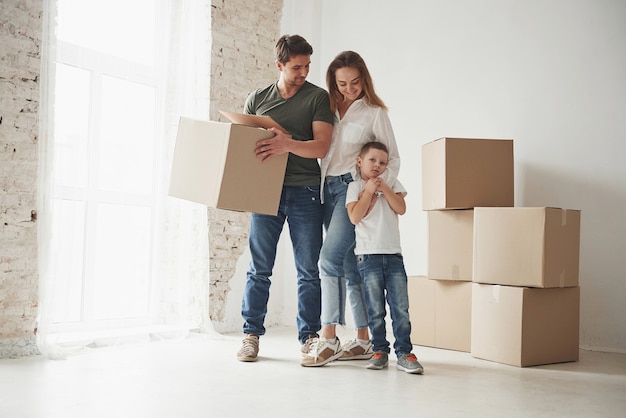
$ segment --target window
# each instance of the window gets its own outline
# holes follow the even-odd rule
[[[160,137],[162,114],[160,103],[163,87],[157,46],[164,44],[162,26],[162,2],[151,0],[112,0],[106,1],[58,0],[53,108],[54,143],[52,201],[51,290],[50,329],[60,331],[93,330],[150,324],[153,314],[155,284],[153,279],[155,215],[157,208],[155,177],[162,146]]]

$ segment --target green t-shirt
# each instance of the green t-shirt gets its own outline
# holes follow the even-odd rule
[[[287,99],[282,98],[275,83],[251,93],[248,97],[245,104],[245,112],[249,114],[265,115],[269,116],[290,133],[293,139],[305,141],[313,139],[312,121],[321,121],[333,124],[335,118],[331,112],[328,93],[323,89],[306,81],[295,95]],[[317,158],[305,158],[289,153],[284,182],[284,186],[312,186],[320,184],[320,168]]]

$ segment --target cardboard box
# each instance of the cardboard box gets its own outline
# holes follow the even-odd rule
[[[482,206],[509,207],[514,205],[514,185],[513,140],[448,138],[441,138],[422,146],[422,205],[424,210],[455,209],[464,209]]]
[[[580,211],[555,208],[537,207],[519,207],[515,208],[475,208],[474,213],[474,239],[473,282],[545,288],[556,287],[578,287],[579,277]]]
[[[277,156],[263,162],[255,156],[254,149],[257,141],[275,136],[272,132],[259,128],[227,123],[199,120],[181,117],[175,147],[170,184],[169,195],[199,203],[215,208],[272,215],[277,215],[281,195],[288,154]]]
[[[474,283],[472,293],[471,356],[500,363],[521,367],[564,362],[579,361],[579,321],[580,287],[542,289],[482,284]]]
[[[428,228],[427,258],[428,262],[427,275],[429,279],[472,281],[473,243],[473,224],[474,216],[473,209],[465,210],[436,210],[427,212]]]
[[[424,276],[408,276],[409,310],[412,328],[410,341],[414,344],[466,352],[470,352],[471,326],[472,283],[463,281],[431,280]]]

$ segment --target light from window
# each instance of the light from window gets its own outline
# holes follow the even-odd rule
[[[157,77],[154,42],[159,36],[156,23],[157,9],[162,2],[151,0],[58,0],[57,41],[54,92],[54,184],[52,217],[53,301],[51,309],[52,323],[66,330],[69,324],[81,329],[107,328],[107,323],[125,321],[131,326],[149,323],[153,286],[151,277],[155,197],[154,179],[159,149],[157,103],[159,84]]]

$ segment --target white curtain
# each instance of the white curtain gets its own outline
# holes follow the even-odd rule
[[[210,30],[211,8],[210,1],[182,0],[163,0],[162,8],[164,27],[158,29],[166,32],[168,41],[160,50],[165,89],[159,99],[163,117],[159,135],[163,135],[164,140],[156,161],[158,207],[156,216],[154,238],[153,276],[151,286],[157,286],[158,294],[152,313],[151,324],[132,336],[131,340],[151,340],[163,338],[179,338],[187,335],[190,330],[211,331],[208,302],[209,282],[207,208],[203,206],[168,196],[169,177],[179,117],[186,116],[207,119],[209,114],[210,46]],[[50,313],[54,309],[55,264],[51,257],[52,189],[54,171],[54,119],[52,105],[55,92],[54,75],[56,16],[56,0],[44,0],[44,32],[42,49],[41,118],[41,134],[39,172],[39,254],[40,296],[37,341],[41,353],[50,358],[63,358],[75,351],[94,346],[116,344],[128,337],[128,331],[111,332],[112,338],[95,340],[89,337],[73,344],[59,343],[58,334],[51,332]]]
[[[164,130],[167,146],[161,162],[164,167],[160,181],[162,204],[162,222],[158,241],[160,250],[155,271],[159,273],[162,285],[165,323],[180,323],[185,330],[190,327],[198,327],[205,331],[211,330],[208,305],[209,297],[209,264],[207,207],[167,196],[172,158],[180,115],[208,120],[209,114],[210,90],[209,86],[210,78],[211,34],[210,28],[211,8],[210,0],[171,0],[169,10],[169,45],[167,58],[166,93],[163,99],[165,119]]]

